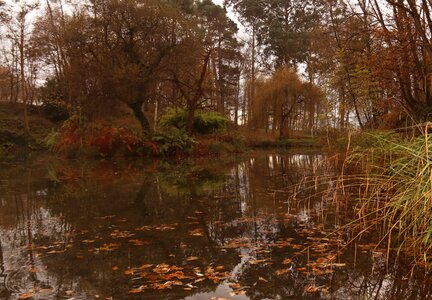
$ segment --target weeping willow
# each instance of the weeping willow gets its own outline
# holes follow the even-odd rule
[[[300,79],[298,74],[294,71],[287,67],[282,67],[277,70],[271,78],[258,80],[256,87],[257,90],[255,99],[251,104],[252,125],[255,130],[261,130],[270,131],[275,134],[278,133],[281,138],[289,137],[290,130],[295,130],[312,131],[317,125],[316,117],[319,112],[321,104],[322,94],[318,87],[310,83],[304,82]]]

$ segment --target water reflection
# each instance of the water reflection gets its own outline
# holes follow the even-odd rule
[[[401,263],[387,264],[386,251],[381,251],[365,238],[350,246],[344,245],[353,233],[347,232],[333,233],[334,229],[352,218],[349,207],[334,202],[331,195],[319,193],[323,187],[334,183],[325,179],[334,172],[334,166],[319,154],[289,153],[256,153],[227,160],[215,159],[175,162],[161,162],[83,163],[55,161],[0,166],[0,299],[30,298],[119,299],[209,299],[216,297],[239,299],[286,299],[313,298],[336,299],[425,299],[431,296],[431,277],[421,272],[412,272]],[[312,179],[303,183],[301,192],[293,190],[293,185],[302,181],[305,176]],[[299,195],[295,198],[291,197],[294,192]]]

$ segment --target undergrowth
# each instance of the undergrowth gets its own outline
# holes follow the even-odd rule
[[[52,131],[44,140],[45,146],[51,151],[62,154],[68,157],[75,157],[83,155],[88,156],[94,156],[109,157],[117,155],[147,156],[157,154],[158,150],[156,144],[152,141],[144,138],[140,133],[125,127],[100,126],[87,123],[75,116],[63,123],[62,128],[58,131]]]
[[[396,238],[398,245],[397,249],[398,253],[404,250],[411,252],[417,262],[429,263],[431,259],[432,238],[432,134],[428,133],[429,123],[421,135],[409,138],[403,138],[395,134],[387,134],[371,135],[373,143],[369,148],[357,148],[348,155],[346,164],[358,166],[363,174],[359,175],[358,193],[359,197],[358,212],[359,219],[371,223],[380,223],[384,234],[380,242],[387,241],[387,248],[390,249],[391,242]],[[342,177],[342,186],[346,179]]]
[[[398,254],[404,252],[412,255],[416,264],[431,264],[432,234],[432,134],[427,133],[432,124],[428,124],[422,134],[414,137],[402,137],[398,134],[386,133],[380,133],[368,134],[367,147],[356,147],[348,152],[345,162],[344,173],[350,168],[354,171],[354,175],[343,175],[339,177],[337,186],[344,193],[348,192],[357,198],[356,212],[358,217],[352,225],[356,224],[362,228],[361,232],[366,232],[378,226],[381,228],[381,238],[377,243],[381,246],[385,245],[389,253],[391,248],[396,248]]]
[[[350,232],[349,242],[353,242],[364,235],[374,236],[376,247],[387,249],[387,263],[392,252],[397,255],[403,253],[405,258],[411,258],[414,266],[419,265],[432,267],[432,134],[428,132],[432,127],[432,123],[422,128],[417,135],[408,136],[393,132],[362,133],[361,136],[348,137],[341,172],[333,176],[306,178],[294,188],[293,198],[308,199],[312,197],[318,197],[325,199],[337,205],[345,201],[349,202],[353,219],[337,230]]]

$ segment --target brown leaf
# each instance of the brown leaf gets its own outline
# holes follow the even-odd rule
[[[47,254],[58,254],[66,252],[66,250],[54,250],[47,252]]]
[[[346,263],[331,263],[331,266],[336,267],[345,267],[346,265]]]
[[[134,239],[133,240],[129,240],[129,242],[135,246],[142,246],[147,245],[151,242],[147,241],[143,241]]]
[[[101,247],[98,249],[101,251],[109,251],[107,252],[113,251],[119,248],[120,246],[120,244],[117,244],[112,243],[108,244],[105,244]]]
[[[189,234],[193,236],[204,236],[204,230],[200,228],[199,228],[189,231]]]
[[[191,256],[193,257],[190,257],[186,258],[186,261],[194,261],[200,259],[197,257]]]
[[[249,261],[250,264],[255,265],[267,262],[269,260],[267,259],[264,259],[260,260],[253,260]]]
[[[127,269],[129,270],[125,270],[124,273],[126,275],[133,275],[134,274],[134,270],[132,269]]]
[[[153,264],[145,264],[141,266],[138,268],[142,270],[147,269],[153,266]]]
[[[19,299],[28,299],[34,296],[35,294],[33,290],[29,290],[31,291],[28,291],[19,295]]]
[[[276,275],[278,276],[282,276],[290,272],[290,269],[280,269],[276,271]]]
[[[95,240],[83,240],[82,243],[90,244],[95,242]]]
[[[305,291],[309,293],[313,293],[317,292],[319,288],[313,285],[312,285],[305,287]]]

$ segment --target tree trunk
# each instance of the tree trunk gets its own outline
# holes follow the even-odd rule
[[[197,109],[199,99],[202,97],[203,93],[203,85],[207,71],[208,65],[212,51],[212,49],[209,49],[204,59],[204,63],[202,68],[200,77],[197,84],[197,89],[193,97],[193,98],[188,101],[188,108],[187,106],[188,114],[186,128],[187,132],[191,134],[193,133],[193,123],[196,109]]]
[[[134,115],[140,123],[141,126],[144,134],[147,135],[152,133],[150,124],[147,118],[144,114],[142,110],[142,102],[134,102],[132,103],[128,103],[128,105],[132,110],[134,113]]]
[[[187,132],[192,133],[193,133],[193,125],[196,108],[197,107],[193,104],[191,104],[188,108],[187,120],[186,127]]]
[[[20,29],[20,40],[19,44],[20,60],[20,69],[21,91],[21,98],[23,105],[23,118],[24,128],[26,133],[29,134],[30,131],[29,126],[28,115],[27,106],[28,96],[26,86],[25,77],[25,73],[24,69],[25,65],[24,40],[24,33],[25,35],[24,28],[24,21],[22,21]]]
[[[255,87],[256,83],[255,64],[256,56],[255,58],[256,53],[255,36],[255,24],[252,24],[252,46],[251,67],[251,81],[250,92],[248,102],[249,109],[248,112],[248,122],[249,128],[253,129],[253,124],[252,119],[253,121],[253,116],[252,111],[255,99]]]

